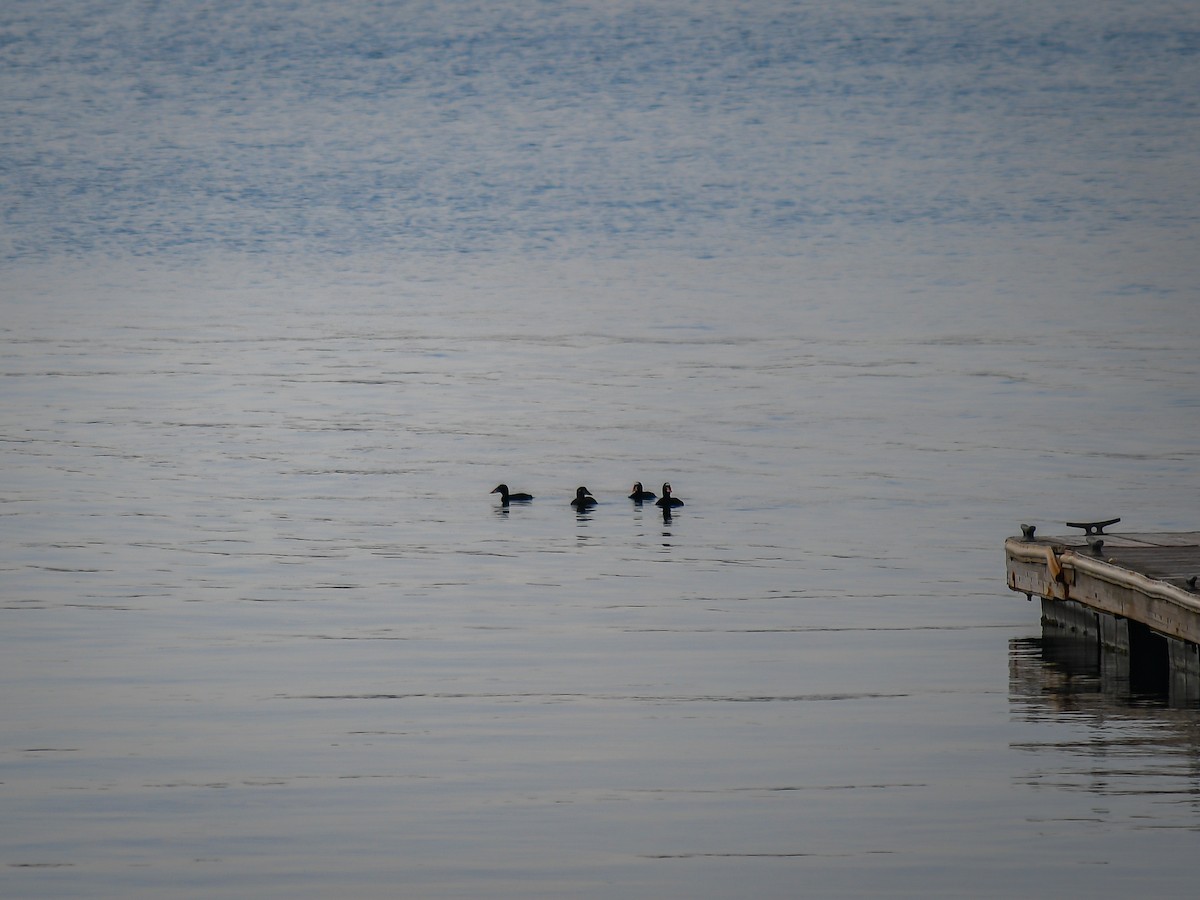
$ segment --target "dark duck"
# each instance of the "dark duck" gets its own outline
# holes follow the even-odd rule
[[[664,483],[662,487],[662,497],[657,501],[656,506],[667,509],[684,506],[684,502],[672,496],[672,489],[670,483]]]
[[[571,505],[577,509],[575,510],[582,511],[588,509],[597,504],[597,501],[586,487],[581,486],[577,489],[575,498],[571,501]]]
[[[657,497],[654,492],[644,490],[641,482],[636,482],[633,487],[632,492],[628,498],[638,503],[645,501],[653,500]]]
[[[512,494],[506,484],[500,484],[490,493],[500,493],[502,504],[506,505],[512,502],[526,502],[532,500],[533,496],[527,493],[520,492]]]

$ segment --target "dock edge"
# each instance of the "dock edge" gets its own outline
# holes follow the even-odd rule
[[[1023,593],[1030,599],[1036,595],[1047,601],[1072,601],[1094,610],[1138,622],[1163,635],[1200,646],[1200,597],[1170,583],[1154,579],[1114,564],[1102,558],[1050,543],[1011,537],[1005,541],[1007,579],[1010,590]]]

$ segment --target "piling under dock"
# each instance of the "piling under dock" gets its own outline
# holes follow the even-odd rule
[[[1034,529],[1024,526],[1025,536],[1006,539],[1007,581],[1011,590],[1042,598],[1042,624],[1084,636],[1094,635],[1104,647],[1132,655],[1152,645],[1156,656],[1161,649],[1173,673],[1200,674],[1200,592],[1196,576],[1200,573],[1200,532],[1136,534],[1100,533],[1035,538]]]

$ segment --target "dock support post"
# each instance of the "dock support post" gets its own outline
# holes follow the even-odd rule
[[[1081,637],[1099,639],[1101,635],[1099,619],[1101,614],[1089,609],[1074,601],[1042,598],[1042,623],[1050,623],[1061,630],[1071,632]]]
[[[1108,649],[1117,651],[1128,655],[1130,650],[1129,621],[1125,618],[1104,613],[1097,613],[1100,624],[1100,638],[1103,645]]]

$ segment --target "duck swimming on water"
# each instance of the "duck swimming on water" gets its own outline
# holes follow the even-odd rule
[[[594,498],[586,487],[580,486],[577,490],[575,498],[571,501],[571,505],[579,511],[582,511],[596,505],[598,501]]]
[[[516,493],[510,493],[508,486],[505,484],[500,484],[490,493],[499,493],[501,496],[501,501],[504,505],[508,505],[510,501],[525,502],[532,500],[533,496],[527,493],[520,492]]]
[[[668,509],[685,505],[683,501],[672,496],[672,489],[670,483],[664,483],[662,487],[662,492],[663,496],[657,501],[656,506]]]
[[[657,496],[654,492],[644,490],[641,482],[636,482],[633,487],[632,492],[628,498],[639,503],[650,500],[654,500]]]

